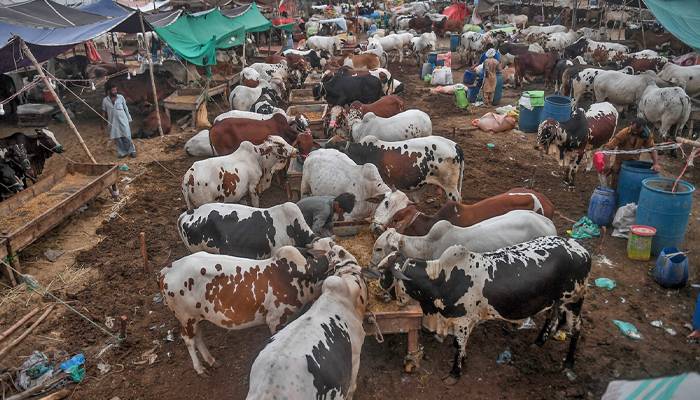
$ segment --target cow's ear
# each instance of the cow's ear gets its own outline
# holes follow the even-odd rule
[[[380,194],[373,197],[369,198],[366,199],[367,202],[375,204],[379,204],[384,198],[384,194]]]
[[[362,268],[361,270],[362,276],[368,279],[377,279],[381,278],[382,274],[378,271],[376,269],[370,268]]]

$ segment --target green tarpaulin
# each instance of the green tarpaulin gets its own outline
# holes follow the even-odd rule
[[[175,53],[189,62],[201,66],[212,65],[216,64],[216,49],[227,49],[242,44],[245,36],[246,27],[236,20],[224,16],[218,8],[211,11],[192,15],[182,15],[175,22],[163,27],[156,27],[155,29],[160,38],[165,41]]]
[[[680,40],[696,50],[700,50],[700,8],[698,0],[644,0],[644,2],[650,10],[663,26],[666,29]]]
[[[232,20],[245,26],[246,32],[261,32],[269,30],[272,26],[272,23],[262,15],[259,9],[255,3],[252,3],[245,12],[235,16],[227,15],[226,11],[223,11],[225,15],[229,16]]]

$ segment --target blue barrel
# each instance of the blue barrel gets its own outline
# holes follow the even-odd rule
[[[541,116],[543,108],[542,106],[535,106],[532,111],[521,105],[519,108],[519,129],[524,132],[529,133],[533,133],[537,132],[538,127],[541,120]]]
[[[424,62],[420,71],[420,77],[422,80],[424,76],[432,73],[434,67],[433,64],[428,63],[426,62],[425,64]]]
[[[669,178],[657,177],[653,177],[642,180],[642,187],[639,197],[636,219],[637,224],[653,226],[657,231],[652,243],[652,254],[659,254],[664,247],[682,247],[692,205],[692,197],[695,187],[691,184],[682,180],[678,182],[675,193],[672,189],[675,181]]]
[[[463,76],[463,84],[466,85],[472,85],[476,79],[477,78],[477,74],[472,70],[468,69],[466,69]]]
[[[444,67],[445,61],[444,59],[440,59],[442,60],[437,60],[435,66],[438,67],[436,66]]]
[[[616,209],[616,192],[612,189],[598,186],[591,195],[587,215],[594,223],[600,226],[607,226],[612,222]]]
[[[655,280],[662,286],[668,288],[678,288],[683,287],[687,284],[688,278],[688,259],[686,255],[682,253],[675,247],[667,247],[662,249],[657,259],[656,264],[652,272]]]
[[[571,117],[572,102],[570,97],[557,95],[550,95],[545,98],[544,107],[540,122],[548,118],[552,118],[560,122],[567,122]]]
[[[460,43],[460,35],[458,34],[452,34],[450,38],[450,51],[453,52],[457,51],[458,48]]]
[[[503,77],[501,73],[496,74],[496,85],[493,98],[493,105],[496,106],[498,105],[501,99],[503,91]]]
[[[473,103],[477,101],[478,94],[479,94],[481,86],[481,83],[477,85],[468,87],[468,99],[470,103]]]
[[[639,195],[642,187],[642,181],[647,178],[655,176],[659,172],[652,170],[652,162],[629,160],[631,161],[624,161],[620,170],[618,179],[617,192],[618,196],[617,207],[623,206],[629,203],[637,203],[639,199]]]
[[[439,55],[435,52],[430,52],[432,53],[429,53],[427,58],[427,62],[432,64],[433,66],[436,64],[437,60],[437,55]]]

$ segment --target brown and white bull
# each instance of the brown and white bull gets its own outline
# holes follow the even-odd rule
[[[259,260],[212,254],[201,252],[186,256],[160,270],[159,285],[166,304],[182,325],[181,335],[187,347],[197,374],[204,374],[205,370],[196,354],[197,350],[209,366],[216,367],[216,361],[204,344],[198,325],[203,319],[223,328],[238,330],[266,324],[273,334],[293,318],[297,312],[320,295],[323,280],[333,273],[334,269],[348,262],[356,262],[353,256],[343,248],[327,241],[329,249],[325,251],[310,251],[314,256],[307,259],[296,247],[288,246],[280,248],[271,258]]]
[[[322,286],[322,294],[305,313],[273,336],[268,344],[258,355],[252,365],[247,400],[263,400],[280,398],[305,399],[326,399],[349,400],[353,398],[360,361],[361,350],[365,335],[363,320],[369,296],[367,285],[362,276],[360,267],[355,263],[349,262],[336,269],[335,275],[326,278]]]
[[[469,246],[454,245],[448,248],[437,258],[433,257],[430,261],[406,256],[398,252],[390,253],[379,265],[379,270],[383,272],[382,286],[388,290],[393,286],[400,304],[407,304],[410,299],[418,301],[425,316],[439,316],[448,320],[453,327],[456,351],[450,374],[445,380],[445,384],[456,384],[462,373],[462,366],[466,357],[466,347],[469,336],[481,322],[495,319],[513,322],[519,322],[542,312],[548,311],[548,315],[535,343],[541,346],[560,329],[564,328],[571,334],[569,347],[564,364],[565,369],[572,369],[582,323],[581,312],[591,267],[591,256],[576,240],[549,236],[486,253],[473,252]]]
[[[248,118],[225,118],[215,123],[213,127],[209,130],[209,137],[210,143],[215,155],[223,155],[230,154],[238,149],[242,142],[248,141],[255,145],[260,144],[271,135],[277,135],[282,137],[289,143],[293,143],[296,139],[298,134],[308,129],[308,121],[302,116],[295,118],[293,122],[290,122],[286,115],[279,113],[275,113],[272,117],[262,120],[255,120]]]
[[[259,207],[259,196],[270,187],[274,173],[283,169],[287,166],[290,159],[296,155],[296,149],[290,145],[278,136],[269,136],[261,145],[254,145],[249,142],[243,142],[237,150],[229,155],[211,158],[195,162],[183,177],[182,186],[183,197],[189,210],[207,203],[220,202],[237,202],[247,195],[253,207]]]

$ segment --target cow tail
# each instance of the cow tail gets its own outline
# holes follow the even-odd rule
[[[214,146],[211,139],[211,130],[208,130],[208,137],[210,146],[212,151],[212,155],[215,156],[217,156],[217,154]]]
[[[462,195],[462,187],[464,172],[464,166],[465,160],[463,151],[459,145],[458,144],[454,147],[456,147],[457,159],[460,163],[459,173],[458,190],[458,191],[461,197]]]
[[[674,140],[680,134],[681,134],[686,124],[690,117],[691,111],[691,101],[689,96],[685,95],[682,99],[683,103],[683,113],[681,121],[679,121],[674,132]],[[688,137],[692,138],[693,131],[689,133]]]

